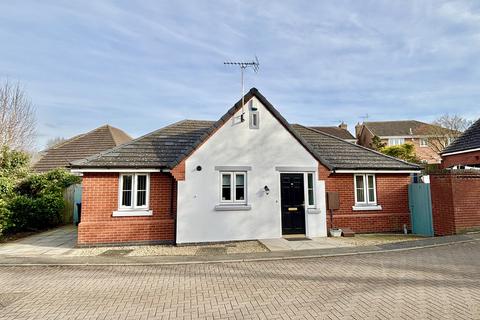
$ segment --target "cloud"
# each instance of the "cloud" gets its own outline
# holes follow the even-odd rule
[[[52,136],[70,136],[105,123],[111,123],[134,135],[139,135],[184,118],[216,119],[240,97],[239,71],[234,68],[224,66],[222,61],[250,59],[259,55],[261,66],[259,74],[246,71],[246,87],[257,86],[290,121],[311,124],[333,124],[339,120],[347,121],[352,127],[366,112],[375,120],[408,118],[429,121],[443,113],[454,112],[470,117],[478,117],[480,65],[478,59],[480,48],[480,7],[476,1],[339,1],[331,2],[297,1],[277,2],[261,1],[195,2],[183,0],[174,2],[143,1],[138,3],[110,1],[42,1],[0,2],[0,41],[8,50],[0,50],[0,78],[5,76],[22,81],[39,110],[40,147]]]

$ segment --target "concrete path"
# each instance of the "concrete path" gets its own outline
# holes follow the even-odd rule
[[[49,255],[43,254],[35,256],[27,256],[0,254],[0,267],[10,266],[14,265],[19,266],[50,265],[50,266],[79,265],[154,265],[185,264],[222,263],[230,262],[251,261],[262,261],[283,260],[302,259],[350,255],[377,254],[396,251],[408,251],[431,247],[443,246],[464,243],[473,243],[478,246],[480,241],[480,233],[473,234],[441,237],[377,245],[343,247],[316,249],[296,250],[253,253],[243,253],[222,255],[170,256],[107,256],[103,255],[97,256],[85,256]]]
[[[50,255],[61,255],[71,250],[75,247],[77,240],[77,228],[73,226],[64,226],[53,230],[44,232],[21,239],[11,242],[0,244],[0,255],[13,256],[27,256]]]
[[[334,248],[347,247],[351,246],[351,245],[330,241],[330,239],[325,237],[320,238],[316,238],[301,240],[292,240],[293,238],[289,240],[284,238],[276,239],[264,239],[259,241],[271,251],[273,252],[280,251],[294,251],[303,250],[326,249],[330,249]]]

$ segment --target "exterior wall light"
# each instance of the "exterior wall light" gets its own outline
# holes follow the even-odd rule
[[[270,190],[268,186],[264,186],[264,190],[267,196],[269,194]]]

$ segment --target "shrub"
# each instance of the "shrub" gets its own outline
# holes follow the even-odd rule
[[[380,152],[387,155],[398,158],[405,161],[413,163],[419,163],[420,161],[415,152],[414,145],[409,143],[404,143],[406,144],[392,146],[384,147],[380,149]]]
[[[0,198],[0,236],[4,233],[2,232],[10,227],[11,227],[11,222],[10,211],[8,208],[8,203],[4,200]]]
[[[35,230],[39,230],[58,225],[61,222],[60,217],[60,213],[64,206],[64,202],[62,194],[57,194],[53,193],[34,198],[23,195],[17,195],[10,201],[9,208],[10,212],[12,212],[9,231]]]
[[[61,221],[61,212],[65,205],[63,197],[63,190],[73,184],[80,183],[80,178],[72,175],[64,169],[57,169],[42,174],[32,173],[29,168],[29,155],[20,151],[11,150],[3,146],[0,150],[0,236],[7,232],[11,233],[26,230],[39,230],[58,225]]]
[[[37,230],[55,226],[61,223],[61,212],[65,205],[63,197],[63,190],[73,184],[80,182],[80,178],[72,175],[63,169],[57,169],[41,174],[32,174],[20,182],[14,189],[15,196],[9,201],[10,220],[9,231],[33,230]]]

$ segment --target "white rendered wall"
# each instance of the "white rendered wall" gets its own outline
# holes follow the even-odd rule
[[[241,109],[188,158],[185,165],[185,181],[178,181],[177,227],[177,243],[206,242],[255,239],[278,238],[282,237],[280,201],[280,173],[275,167],[312,167],[317,178],[318,162],[278,121],[259,101],[253,98],[259,112],[260,129],[249,129],[248,102],[245,107],[245,122],[239,122]],[[247,201],[252,209],[245,211],[216,211],[214,207],[220,203],[220,172],[214,169],[217,166],[250,166],[251,170],[247,172]],[[326,236],[325,190],[323,181],[316,181],[316,201],[318,209],[306,214],[306,231],[308,237]],[[264,191],[264,186],[268,186],[271,191],[267,196]],[[196,166],[202,166],[201,172],[196,170]]]

